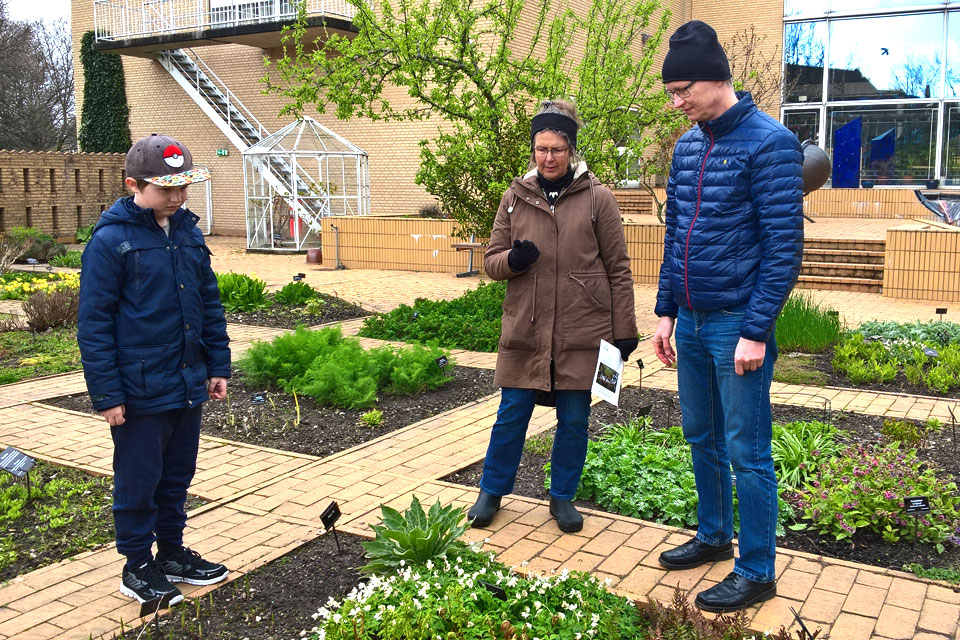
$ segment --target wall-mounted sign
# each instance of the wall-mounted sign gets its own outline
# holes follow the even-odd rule
[[[219,156],[228,156],[229,154],[229,150],[225,148],[221,148],[223,149],[217,149],[216,151],[216,155]]]

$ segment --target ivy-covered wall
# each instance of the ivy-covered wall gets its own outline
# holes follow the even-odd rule
[[[98,52],[92,49],[95,38],[93,31],[88,31],[82,36],[80,52],[84,81],[81,121],[78,136],[78,145],[82,152],[126,153],[132,144],[128,120],[129,110],[126,96],[122,61],[118,55]]]

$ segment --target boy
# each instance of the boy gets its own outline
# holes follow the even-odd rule
[[[126,154],[126,185],[132,192],[103,213],[82,255],[78,339],[86,383],[94,406],[109,423],[114,444],[114,515],[117,551],[126,557],[119,591],[141,603],[166,596],[173,605],[183,598],[173,581],[206,586],[226,579],[227,567],[209,562],[182,545],[187,490],[195,472],[203,401],[224,398],[230,370],[229,340],[217,284],[196,215],[185,208],[187,185],[211,178],[207,170],[193,167],[191,152],[173,138],[155,134],[137,141]],[[151,550],[155,539],[158,547],[155,559]]]

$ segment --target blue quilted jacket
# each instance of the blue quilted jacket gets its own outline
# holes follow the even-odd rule
[[[192,212],[181,208],[171,217],[169,238],[156,222],[152,210],[139,208],[130,197],[119,199],[109,210],[103,213],[82,256],[78,337],[85,379],[95,409],[100,410],[124,404],[128,415],[154,414],[171,409],[196,406],[208,399],[207,378],[230,376],[230,354],[223,308],[220,302],[217,281],[210,264],[210,254]]]
[[[800,272],[803,244],[802,191],[802,154],[797,136],[757,108],[748,92],[738,92],[739,101],[717,119],[698,124],[677,140],[667,190],[666,231],[655,314],[676,317],[679,305],[699,311],[719,310],[747,304],[741,336],[758,342],[767,340]]]

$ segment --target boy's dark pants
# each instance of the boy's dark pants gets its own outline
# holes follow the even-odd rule
[[[152,558],[151,548],[155,538],[160,545],[181,546],[186,519],[184,507],[188,488],[195,473],[202,411],[202,405],[194,408],[176,409],[150,415],[127,416],[123,425],[110,427],[114,445],[114,494],[113,511],[118,552],[127,557],[127,567],[135,567]]]

